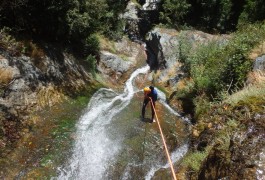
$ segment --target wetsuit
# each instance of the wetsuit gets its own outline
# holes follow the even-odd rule
[[[145,94],[145,97],[142,108],[142,118],[146,117],[145,116],[145,110],[147,105],[150,100],[151,97],[154,106],[155,108],[155,103],[157,99],[157,91],[153,88],[155,87],[150,86],[151,92],[150,92],[147,94]],[[153,121],[154,119],[154,117],[155,113],[152,105],[151,103],[152,118]]]

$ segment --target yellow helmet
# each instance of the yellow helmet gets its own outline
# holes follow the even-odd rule
[[[144,89],[144,93],[150,93],[151,91],[152,90],[148,87],[145,87]]]

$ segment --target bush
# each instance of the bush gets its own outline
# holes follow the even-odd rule
[[[264,20],[265,16],[264,12],[265,10],[265,5],[263,0],[247,0],[239,3],[234,0],[220,0],[216,1],[208,0],[183,0],[185,1],[177,0],[162,0],[161,3],[160,15],[160,19],[162,22],[174,27],[192,26],[205,31],[212,32],[225,33],[230,32],[236,30],[238,24],[244,24],[251,23]]]
[[[104,33],[113,37],[121,35],[122,27],[122,23],[118,15],[126,8],[127,1],[101,0],[60,0],[56,1],[52,0],[20,0],[16,1],[12,0],[8,1],[4,0],[0,4],[0,22],[1,26],[9,27],[13,33],[23,37],[27,36],[29,39],[42,40],[52,42],[59,42],[59,43],[78,47],[74,49],[79,50],[80,47],[87,51],[87,47],[92,48],[89,53],[97,51],[98,46],[93,37],[91,37],[95,32]],[[89,45],[90,41],[93,44]],[[81,50],[80,53],[84,53]]]
[[[160,13],[160,20],[165,23],[169,24],[175,27],[177,27],[180,25],[181,25],[185,24],[185,20],[189,11],[190,11],[191,6],[192,5],[188,3],[187,0],[182,1],[176,0],[163,0],[162,3],[162,10]]]
[[[184,157],[182,164],[185,166],[190,167],[193,171],[197,172],[199,171],[201,166],[203,162],[206,158],[208,154],[208,152],[204,151],[203,152],[197,151],[196,152],[190,153]]]
[[[261,21],[265,19],[265,13],[264,15],[265,9],[265,5],[263,0],[246,0],[243,10],[239,18],[239,24],[244,24],[249,22],[253,22],[252,23],[257,21]]]
[[[85,61],[88,63],[88,68],[89,70],[92,74],[94,77],[96,74],[96,58],[94,56],[90,55],[89,54]]]
[[[181,56],[182,60],[186,67],[186,70],[193,80],[197,94],[205,94],[211,98],[215,98],[220,92],[225,91],[231,92],[238,88],[243,87],[247,77],[248,72],[252,69],[252,62],[249,58],[248,55],[251,49],[260,42],[262,42],[265,38],[265,24],[260,25],[250,25],[239,31],[233,35],[233,37],[227,45],[220,46],[220,43],[216,42],[213,42],[207,45],[202,45],[198,48],[196,52],[189,52],[190,50],[187,50],[189,46],[182,45],[181,50],[182,51],[190,53],[190,54]],[[183,52],[180,54],[184,54]]]
[[[81,57],[81,58],[85,58],[90,55],[97,56],[99,53],[99,49],[100,49],[98,37],[94,34],[92,34],[79,42],[77,41],[74,45],[74,51],[78,53],[77,55]]]

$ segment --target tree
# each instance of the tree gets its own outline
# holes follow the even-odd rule
[[[257,21],[261,21],[265,19],[265,5],[264,0],[246,0],[246,2],[243,8],[243,12],[241,14],[239,18],[239,22],[241,23],[252,22],[252,23]]]
[[[162,9],[160,13],[160,20],[162,20],[164,22],[174,26],[177,27],[180,25],[186,24],[185,23],[185,21],[189,12],[190,12],[191,4],[189,4],[187,0],[164,0],[160,3],[162,3]]]

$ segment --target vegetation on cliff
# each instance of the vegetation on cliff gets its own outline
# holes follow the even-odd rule
[[[111,38],[117,39],[121,37],[122,32],[123,22],[119,17],[119,14],[124,11],[127,1],[120,1],[90,0],[58,1],[50,0],[46,1],[42,0],[22,0],[16,1],[3,0],[0,4],[0,29],[5,29],[5,31],[14,36],[19,43],[18,52],[24,52],[31,48],[30,44],[33,40],[34,44],[53,43],[58,44],[64,49],[68,49],[78,57],[81,58],[87,58],[88,61],[92,61],[90,66],[93,66],[93,63],[98,56],[99,50],[99,40],[94,34],[99,32]],[[0,41],[0,48],[5,48],[4,43]],[[1,32],[0,36],[5,38],[3,34]]]
[[[221,95],[225,92],[230,93],[238,89],[243,87],[246,81],[248,73],[252,68],[254,62],[249,58],[249,54],[252,49],[264,40],[265,32],[265,24],[258,24],[256,25],[250,25],[246,26],[242,29],[233,34],[231,34],[232,38],[227,42],[219,43],[221,42],[212,42],[206,45],[202,45],[195,51],[191,49],[192,44],[190,44],[184,40],[180,48],[181,50],[181,60],[184,64],[184,69],[192,79],[192,89],[189,89],[190,93],[193,93],[199,95],[203,94],[212,100],[216,98],[222,98]]]
[[[265,103],[264,80],[249,83],[247,88],[244,88],[249,77],[253,62],[250,56],[251,50],[265,41],[265,25],[263,21],[265,17],[265,6],[262,0],[246,0],[239,3],[234,0],[225,0],[215,1],[201,0],[197,1],[191,0],[162,0],[159,8],[160,22],[177,29],[192,27],[209,32],[220,33],[233,32],[229,41],[222,44],[215,42],[199,47],[196,51],[192,51],[191,44],[183,38],[180,49],[180,58],[188,77],[183,80],[185,87],[176,90],[176,94],[172,99],[185,100],[192,103],[187,106],[191,109],[193,124],[193,133],[191,139],[191,150],[181,163],[181,167],[188,169],[187,175],[193,179],[215,179],[228,177],[234,179],[246,177],[253,180],[258,167],[255,161],[259,158],[259,153],[264,146],[264,125],[265,117],[264,112]],[[124,11],[128,1],[102,0],[47,1],[41,0],[3,0],[0,4],[0,49],[12,56],[26,55],[32,58],[36,66],[42,67],[41,60],[45,53],[43,46],[46,42],[55,44],[63,50],[69,50],[87,63],[91,72],[95,69],[95,61],[98,57],[100,44],[98,38],[95,34],[99,32],[113,39],[118,39],[122,36],[123,21],[119,18],[119,14]],[[12,80],[11,71],[0,68],[0,95],[2,96],[5,88]],[[57,137],[64,136],[68,139],[72,133],[61,132],[60,123],[71,122],[70,127],[62,125],[66,130],[72,131],[75,115],[71,120],[61,121],[56,124],[57,128],[53,135]],[[41,162],[43,167],[49,166],[50,158],[43,158]],[[5,126],[11,129],[23,129],[20,127],[14,127],[13,120]],[[52,156],[60,151],[55,147],[51,147]],[[4,132],[0,130],[0,138],[4,137]],[[0,141],[0,147],[5,146],[4,141]],[[55,137],[55,141],[63,142]],[[67,144],[61,147],[68,147],[71,145]],[[31,147],[31,141],[26,145]],[[240,149],[244,149],[244,155]]]
[[[264,145],[261,137],[264,136],[264,108],[265,102],[264,95],[264,74],[257,72],[252,72],[253,64],[254,60],[250,57],[256,47],[264,43],[265,38],[265,23],[246,25],[245,27],[232,34],[230,40],[222,44],[215,42],[199,47],[197,51],[192,51],[191,44],[184,40],[181,47],[181,60],[184,64],[184,68],[188,76],[183,82],[187,85],[178,89],[175,98],[181,100],[188,99],[191,104],[187,106],[193,109],[193,131],[191,145],[191,150],[183,160],[182,166],[191,170],[188,176],[192,179],[213,179],[226,177],[235,178],[243,178],[252,179],[256,177],[256,173],[259,168],[257,161]],[[258,56],[263,55],[265,52],[261,51]]]

